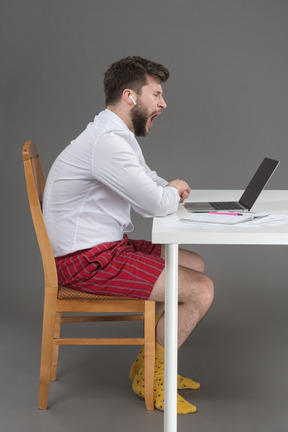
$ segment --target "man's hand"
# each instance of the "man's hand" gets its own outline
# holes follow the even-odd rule
[[[181,203],[187,198],[188,198],[190,192],[190,188],[188,184],[185,181],[177,179],[170,182],[165,186],[168,187],[172,187],[176,188],[179,194],[180,198],[180,203]]]

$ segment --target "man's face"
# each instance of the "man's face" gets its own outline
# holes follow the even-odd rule
[[[136,104],[131,110],[130,112],[133,129],[136,136],[145,136],[149,133],[150,129],[153,125],[154,118],[161,114],[162,110],[167,106],[163,98],[163,93],[162,88],[158,80],[151,76],[147,76],[147,84],[142,87],[141,95],[137,95]]]

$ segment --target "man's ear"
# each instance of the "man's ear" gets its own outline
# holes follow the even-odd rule
[[[136,97],[135,92],[134,92],[130,89],[125,89],[122,94],[122,96],[125,102],[129,105],[136,105]]]

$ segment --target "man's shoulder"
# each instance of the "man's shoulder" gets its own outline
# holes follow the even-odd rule
[[[86,152],[90,153],[106,148],[108,152],[110,148],[113,152],[113,148],[124,149],[129,147],[135,151],[138,145],[134,135],[119,118],[113,113],[106,110],[96,115],[93,121],[88,124],[84,131],[67,146],[67,151],[72,153],[80,151],[82,155]]]

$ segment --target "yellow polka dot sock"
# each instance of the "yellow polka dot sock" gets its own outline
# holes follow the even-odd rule
[[[141,368],[145,369],[144,368],[144,346],[142,346],[140,351],[135,361],[131,367],[130,372],[130,379],[133,383],[134,378]],[[195,390],[200,388],[200,383],[196,382],[189,378],[183,377],[179,375],[177,375],[177,388],[180,389],[193,389]],[[164,362],[164,348],[162,347],[157,343],[156,344],[156,349],[155,356],[159,358],[159,357],[163,359],[163,362]],[[156,326],[160,316],[156,315],[155,322]],[[163,367],[164,367],[164,363],[163,363]]]
[[[189,378],[183,377],[179,375],[177,375],[177,388],[180,390],[187,389],[191,389],[195,390],[200,388],[200,383],[196,382]],[[159,359],[160,363],[163,367],[164,370],[164,347],[160,346],[156,341],[155,350],[155,357]],[[155,367],[156,369],[156,365],[155,363]]]
[[[129,377],[130,375],[130,379],[133,383],[134,378],[141,368],[144,368],[144,346],[142,346],[140,351],[135,361],[131,367]]]
[[[135,376],[139,371],[142,368],[144,368],[144,346],[142,346],[135,361],[131,367],[130,372],[130,380],[133,382]],[[155,328],[160,318],[160,315],[155,315]]]
[[[155,408],[159,410],[164,411],[164,360],[156,357],[155,361],[154,384],[154,404]],[[134,393],[139,397],[144,399],[145,395],[145,376],[144,369],[140,367],[140,369],[134,378],[132,386]],[[197,410],[196,406],[192,405],[178,394],[177,395],[177,414],[182,414],[195,413]]]

